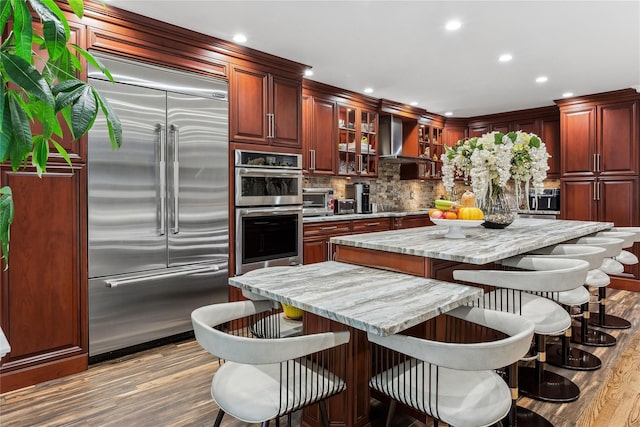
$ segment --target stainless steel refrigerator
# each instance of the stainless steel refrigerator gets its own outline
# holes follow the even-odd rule
[[[228,94],[226,81],[175,71],[117,58],[97,55],[113,75],[116,84],[109,82],[101,72],[90,67],[88,80],[109,102],[120,118],[123,129],[123,146],[117,150],[111,150],[105,118],[100,114],[88,136],[88,260],[89,284],[89,356],[102,355],[191,331],[190,312],[199,306],[227,300],[228,258]]]

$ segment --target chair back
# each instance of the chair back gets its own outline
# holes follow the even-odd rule
[[[561,258],[578,259],[583,260],[589,263],[590,270],[597,269],[602,263],[602,261],[605,257],[606,250],[603,248],[595,246],[580,245],[562,244],[558,244],[534,250],[528,253],[529,255],[542,256],[547,256],[555,258]]]
[[[610,231],[622,232],[629,233],[633,233],[635,236],[634,241],[636,242],[640,242],[640,227],[615,227],[609,230]]]
[[[527,271],[497,270],[457,270],[453,272],[454,279],[488,286],[534,292],[556,292],[574,289],[584,284],[590,267],[588,262],[576,259],[553,258],[541,256],[526,255],[509,258],[501,261],[503,265]]]
[[[622,239],[624,242],[622,248],[628,248],[632,247],[634,243],[636,238],[636,234],[632,232],[614,231],[601,231],[591,236],[596,237],[600,237],[609,238]]]
[[[607,237],[600,237],[586,236],[575,239],[570,240],[564,243],[571,244],[584,245],[595,246],[603,248],[606,250],[605,257],[612,258],[619,254],[622,249],[624,244],[624,240],[615,238]]]

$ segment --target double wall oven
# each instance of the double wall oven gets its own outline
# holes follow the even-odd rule
[[[235,150],[235,273],[239,275],[258,268],[276,265],[296,265],[302,263],[302,234],[303,230],[302,217],[302,174],[301,155],[292,154]]]

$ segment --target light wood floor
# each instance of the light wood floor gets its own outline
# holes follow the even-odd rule
[[[218,366],[216,360],[193,341],[165,346],[122,358],[93,365],[88,371],[5,394],[0,396],[0,426],[5,427],[44,426],[212,426],[218,409],[211,400],[209,392],[210,380]],[[619,314],[632,321],[632,329],[610,332],[619,339],[616,347],[588,349],[603,359],[603,368],[593,372],[579,372],[551,368],[576,382],[581,387],[581,396],[576,402],[560,405],[521,399],[520,405],[529,407],[547,418],[558,427],[623,427],[640,426],[640,294],[623,291],[609,291],[612,301],[610,313]],[[372,415],[374,427],[384,425],[385,407],[373,404]],[[394,427],[420,427],[425,425],[400,414],[394,421]],[[245,425],[227,416],[222,424],[226,427]]]

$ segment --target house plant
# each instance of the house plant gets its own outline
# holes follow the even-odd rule
[[[441,156],[443,181],[446,190],[451,193],[456,176],[469,180],[478,202],[478,206],[485,211],[485,226],[500,228],[511,223],[515,217],[514,208],[505,191],[509,180],[513,178],[517,198],[523,194],[527,197],[530,181],[538,195],[543,189],[543,182],[546,177],[548,155],[545,145],[536,134],[518,131],[505,134],[494,131],[481,136],[458,141],[453,147],[446,147],[445,153]]]
[[[122,142],[122,131],[120,121],[105,99],[88,84],[76,77],[82,69],[81,58],[100,69],[111,79],[108,70],[88,52],[70,42],[70,29],[65,15],[53,0],[0,0],[0,29],[4,35],[0,49],[0,73],[2,77],[0,88],[0,161],[9,162],[15,171],[31,162],[40,176],[45,172],[50,150],[52,147],[71,165],[69,156],[58,140],[64,137],[61,122],[65,122],[75,140],[85,135],[93,125],[99,109],[106,115],[112,147],[119,147]],[[14,212],[11,188],[5,186],[0,189],[0,238],[3,258],[8,266],[10,228]],[[75,15],[82,19],[84,11],[84,0],[67,0]]]

